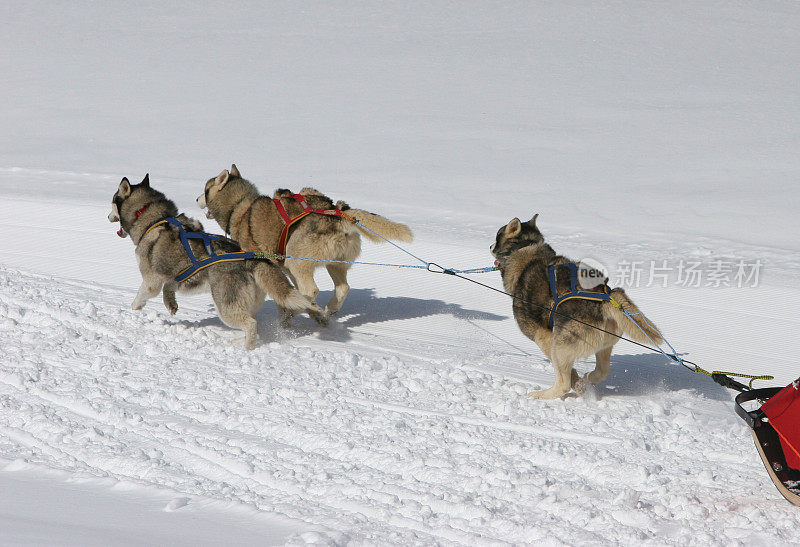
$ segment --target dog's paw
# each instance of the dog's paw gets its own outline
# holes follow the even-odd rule
[[[309,314],[319,325],[323,326],[327,326],[329,323],[329,316],[324,312],[320,308],[320,312],[313,311],[309,310]]]
[[[553,398],[545,394],[546,389],[541,391],[537,391],[529,393],[528,396],[534,399],[539,400],[545,400]]]
[[[329,318],[328,314],[315,302],[311,302],[307,309],[309,316],[315,320],[319,324],[323,326],[327,326]]]
[[[172,305],[172,304],[167,306],[168,312],[169,310],[170,315],[175,315],[178,310],[178,305],[176,304]]]
[[[548,400],[552,399],[561,398],[569,392],[560,390],[557,391],[552,388],[544,390],[529,393],[528,396],[538,400]]]
[[[245,336],[233,339],[234,344],[243,346],[248,351],[255,349],[257,345],[258,341],[258,337],[252,337]]]
[[[143,309],[146,303],[146,301],[142,302],[137,299],[131,304],[131,308],[136,311]]]

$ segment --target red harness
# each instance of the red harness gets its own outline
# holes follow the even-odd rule
[[[288,214],[280,198],[273,198],[274,204],[284,223],[284,226],[280,236],[277,254],[284,255],[291,227],[300,220],[308,215],[313,213],[331,216],[341,216],[350,220],[350,217],[338,209],[315,210],[310,208],[306,201],[306,196],[299,194],[295,194],[284,197],[296,199],[304,211],[291,219]]]

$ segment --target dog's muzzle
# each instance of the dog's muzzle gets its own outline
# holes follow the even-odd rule
[[[114,203],[112,206],[112,210],[108,216],[108,220],[113,223],[114,222],[118,222],[121,220],[119,216],[116,204]],[[120,226],[119,230],[115,233],[121,238],[125,238],[128,235],[126,231]]]
[[[207,209],[207,205],[205,197],[205,194],[201,194],[196,200],[197,205],[202,209],[203,209],[205,214],[206,218],[211,219],[211,215],[210,210]]]

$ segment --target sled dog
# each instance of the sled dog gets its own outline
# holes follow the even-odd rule
[[[284,269],[300,292],[314,301],[319,291],[314,279],[314,270],[324,265],[334,283],[334,293],[322,313],[310,311],[311,316],[321,324],[327,324],[328,317],[339,311],[350,288],[347,282],[347,273],[351,264],[333,261],[353,262],[359,255],[361,248],[360,233],[376,243],[384,241],[376,233],[387,239],[408,242],[414,239],[411,230],[406,226],[369,212],[351,208],[342,201],[335,202],[311,187],[299,191],[311,209],[322,210],[337,209],[369,229],[364,229],[347,218],[312,213],[292,224],[285,245],[284,255],[313,259],[309,260],[286,259],[283,264]],[[285,222],[272,198],[260,194],[255,185],[243,178],[234,163],[230,171],[224,170],[217,176],[208,180],[203,193],[197,199],[198,206],[208,209],[207,216],[214,219],[222,229],[240,244],[243,250],[278,253]],[[274,198],[279,199],[288,216],[293,219],[304,211],[290,190],[280,189],[274,193]],[[279,310],[287,323],[294,312],[284,309]]]
[[[577,264],[568,258],[557,255],[551,246],[546,243],[536,224],[538,214],[525,223],[516,218],[498,230],[495,243],[489,247],[500,270],[505,290],[513,296],[513,314],[522,332],[537,344],[554,366],[556,376],[554,385],[550,388],[532,393],[537,399],[549,399],[561,397],[573,389],[580,393],[585,389],[586,383],[597,384],[608,376],[612,348],[619,338],[565,317],[568,316],[618,335],[625,335],[641,343],[650,344],[651,340],[611,301],[596,301],[581,299],[564,300],[553,316],[553,328],[549,328],[550,312],[554,303],[547,271],[548,266],[555,265],[557,292],[559,296],[571,291],[570,270],[567,264]],[[611,298],[631,313],[642,313],[621,288],[610,289]],[[581,379],[572,366],[576,359],[584,358],[595,355],[596,368]],[[639,315],[636,322],[656,344],[662,342],[658,332]],[[587,292],[604,293],[605,281]]]
[[[202,231],[201,223],[178,212],[176,205],[162,193],[150,187],[148,174],[140,184],[132,184],[124,177],[112,199],[111,213],[107,216],[110,222],[120,222],[119,236],[124,237],[130,235],[136,248],[135,252],[142,278],[142,283],[132,304],[134,310],[142,309],[148,300],[162,291],[164,304],[172,315],[178,310],[175,292],[210,292],[221,320],[228,326],[244,331],[246,348],[251,349],[255,346],[258,334],[256,314],[263,305],[266,292],[282,307],[292,311],[308,310],[322,312],[319,307],[293,288],[281,269],[271,262],[259,260],[217,262],[197,272],[181,283],[174,281],[177,275],[191,266],[191,262],[181,241],[177,227],[167,223],[150,228],[155,223],[167,217],[174,217],[188,233]],[[239,246],[226,238],[211,241],[213,251],[218,254],[239,252]],[[202,240],[190,239],[190,246],[197,259],[209,258]]]

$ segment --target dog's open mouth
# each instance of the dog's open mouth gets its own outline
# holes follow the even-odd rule
[[[120,226],[119,230],[116,232],[117,234],[120,238],[124,238],[128,236],[128,233]]]
[[[205,213],[206,218],[211,219],[212,217],[209,209],[207,209],[206,208]]]

